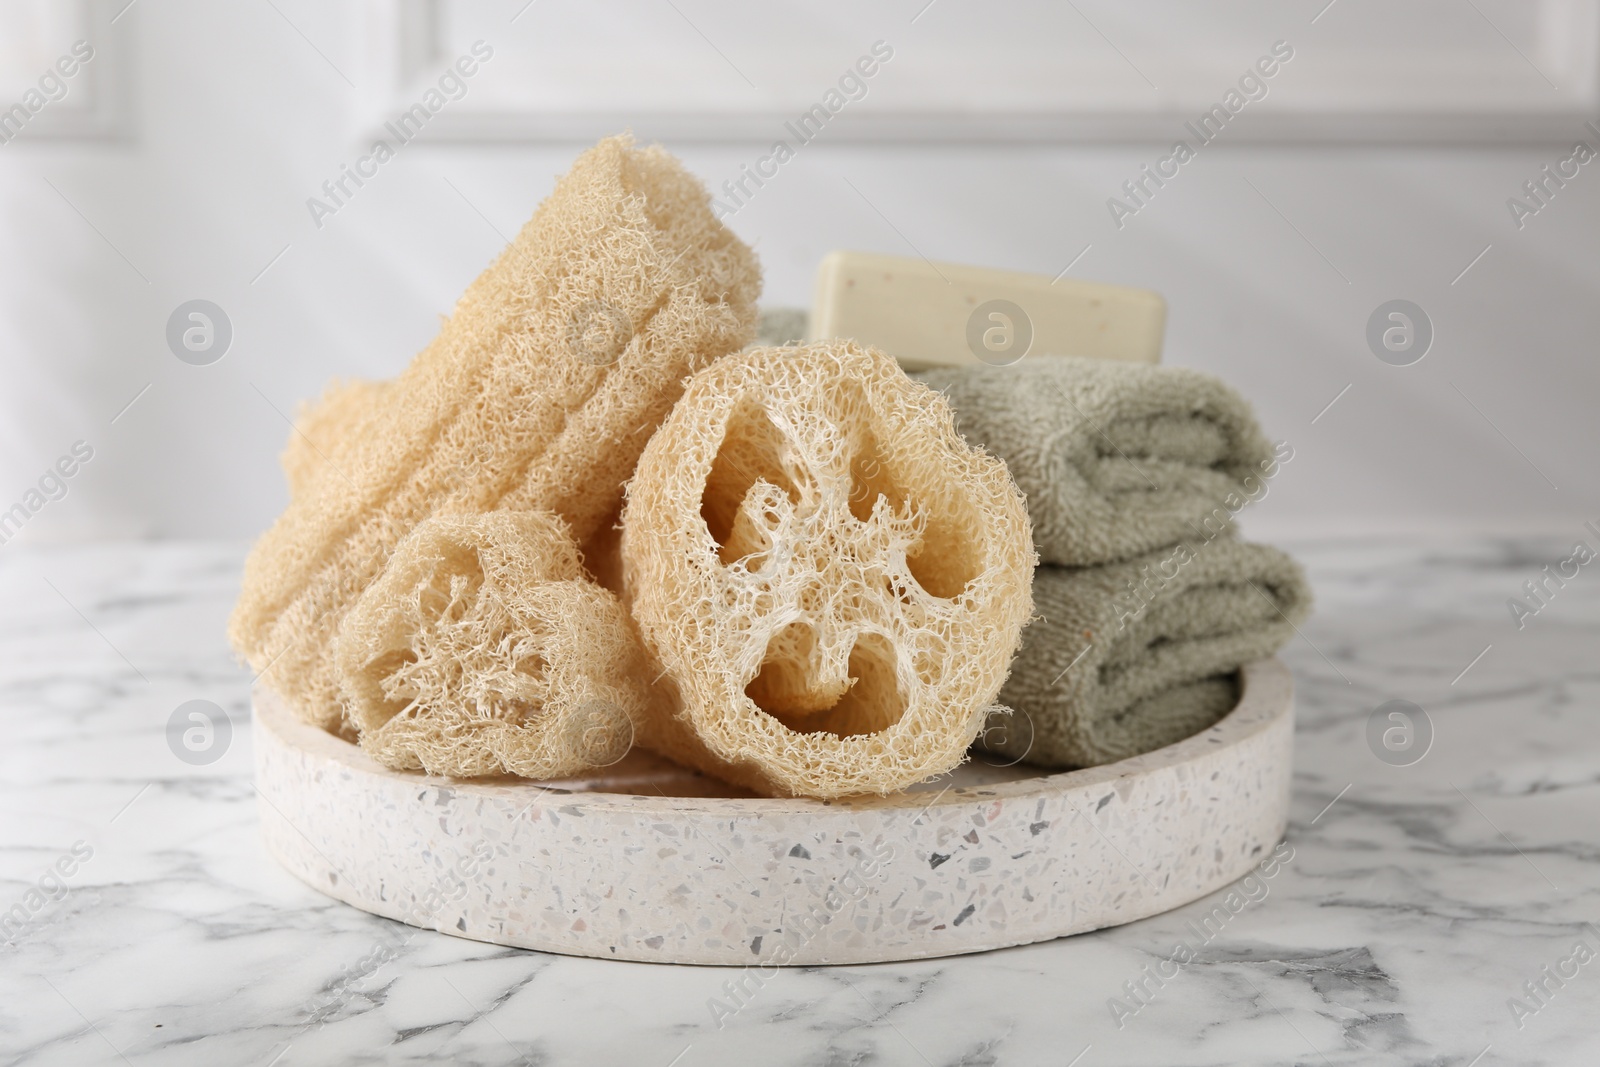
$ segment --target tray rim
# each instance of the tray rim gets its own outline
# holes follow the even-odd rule
[[[759,797],[687,797],[548,788],[530,780],[466,781],[384,769],[352,743],[302,722],[270,695],[258,721],[257,773],[288,758],[309,772],[301,793],[281,794],[282,779],[257,785],[278,818],[261,811],[266,849],[290,874],[325,896],[406,925],[485,943],[581,957],[696,966],[750,966],[755,944],[706,933],[703,909],[683,916],[669,895],[631,896],[616,920],[561,904],[563,885],[583,894],[586,876],[537,858],[550,848],[584,850],[582,837],[610,828],[624,845],[675,823],[708,880],[697,885],[715,901],[738,901],[727,925],[784,934],[787,903],[813,900],[862,858],[861,846],[890,841],[887,883],[858,900],[879,941],[802,940],[795,956],[768,966],[829,966],[946,957],[1047,941],[1150,918],[1201,899],[1243,877],[1286,831],[1293,757],[1294,679],[1281,661],[1269,658],[1244,666],[1240,703],[1212,728],[1159,750],[1100,767],[849,801]],[[960,872],[931,879],[921,865],[971,821],[988,837],[1037,833],[1028,818],[1001,815],[1037,804],[1058,803],[1087,820],[1093,833],[1063,829],[1066,861],[1084,849],[1111,852],[1084,872],[1081,889],[1046,883],[1058,910],[970,923],[928,927],[894,912],[906,889],[938,891],[927,907],[951,907],[966,885]],[[438,864],[462,856],[465,837],[426,831],[421,857],[432,866],[404,874],[380,861],[354,880],[344,877],[347,851],[360,845],[338,829],[334,838],[300,818],[319,802],[319,781],[336,791],[352,784],[383,807],[385,798],[407,797],[395,811],[423,806],[484,812],[490,833],[519,877],[473,888],[473,903],[417,917],[405,902],[438,878]],[[1230,832],[1215,841],[1215,860],[1197,860],[1200,838],[1170,839],[1155,856],[1142,844],[1146,818],[1166,809],[1158,791],[1152,808],[1147,789],[1193,791],[1226,766],[1251,767],[1246,752],[1271,760],[1249,773],[1273,783],[1265,790],[1229,786],[1189,811],[1226,811]],[[730,856],[748,851],[762,871],[753,897],[729,877],[743,872]],[[547,923],[553,886],[561,912],[590,920],[582,935]],[[799,874],[777,855],[802,838],[812,843]],[[531,810],[536,839],[504,854]],[[997,870],[989,877],[1004,880],[1034,877],[1020,868]],[[1132,820],[1114,813],[1128,804],[1144,811]],[[1124,799],[1102,819],[1099,812],[1116,795]],[[670,878],[685,878],[675,858]]]
[[[973,796],[1004,800],[1048,790],[1074,789],[1181,764],[1223,746],[1228,748],[1272,727],[1279,717],[1293,712],[1292,672],[1278,658],[1270,656],[1241,666],[1241,695],[1235,707],[1211,727],[1175,743],[1126,759],[1088,768],[1050,772],[1006,782],[948,786],[929,802],[926,789],[906,790],[884,796],[864,795],[826,800],[802,797],[687,797],[565,788],[536,780],[472,779],[394,770],[380,764],[355,744],[294,717],[285,700],[264,684],[258,684],[251,706],[258,723],[301,749],[336,762],[349,771],[421,786],[509,799],[523,792],[574,795],[599,811],[625,813],[698,810],[715,813],[732,804],[753,815],[814,811],[919,807],[924,810],[970,803]]]

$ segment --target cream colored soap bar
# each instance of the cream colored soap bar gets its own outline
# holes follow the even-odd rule
[[[849,338],[881,348],[909,369],[982,363],[1006,366],[1028,355],[1071,355],[1154,363],[1160,360],[1166,313],[1164,298],[1152,291],[1036,275],[857,252],[835,251],[827,255],[818,269],[810,339]]]

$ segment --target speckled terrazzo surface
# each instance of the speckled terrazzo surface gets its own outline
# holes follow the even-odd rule
[[[24,911],[0,948],[0,1063],[296,1066],[311,1064],[769,1065],[1051,1065],[1083,1067],[1506,1067],[1600,1064],[1594,961],[1534,1004],[1524,986],[1562,964],[1600,916],[1600,857],[1595,844],[1600,785],[1600,675],[1595,666],[1600,583],[1588,568],[1519,632],[1505,605],[1543,567],[1570,554],[1578,529],[1531,540],[1447,539],[1284,543],[1309,568],[1318,610],[1282,654],[1296,681],[1294,778],[1285,856],[1276,869],[1145,920],[1015,948],[898,963],[775,969],[656,965],[535,952],[449,937],[367,914],[308,887],[272,858],[261,833],[269,809],[256,792],[249,673],[237,666],[223,636],[245,546],[188,544],[38,551],[13,542],[0,556],[0,777],[0,912]],[[1395,697],[1415,701],[1431,716],[1435,737],[1426,759],[1406,767],[1380,761],[1365,739],[1370,713]],[[201,766],[176,758],[166,732],[176,709],[193,699],[214,700],[232,720],[232,740]],[[1211,936],[1201,931],[1233,892],[1245,905]],[[1180,943],[1194,949],[1188,963],[1169,963]]]
[[[444,932],[525,948],[639,961],[766,966],[871,962],[961,953],[1036,941],[1131,921],[1175,907],[1241,877],[1270,854],[1285,825],[1290,774],[1292,683],[1281,663],[1266,660],[1247,668],[1241,705],[1215,727],[1182,743],[1123,763],[1067,774],[1041,774],[985,784],[982,765],[930,783],[917,793],[844,802],[654,795],[654,778],[678,782],[687,775],[642,755],[622,782],[567,783],[585,791],[552,790],[529,782],[483,784],[388,771],[348,743],[296,722],[269,691],[257,687],[255,744],[264,833],[274,854],[309,885],[366,910]]]

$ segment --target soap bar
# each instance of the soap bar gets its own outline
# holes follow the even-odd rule
[[[1148,290],[1037,275],[858,252],[833,251],[819,265],[809,339],[849,338],[887,351],[907,370],[978,364],[1009,365],[1029,355],[1082,356],[1150,363],[1160,361],[1166,311],[1163,297]]]

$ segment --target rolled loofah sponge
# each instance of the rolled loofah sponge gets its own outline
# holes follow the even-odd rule
[[[1000,688],[1031,608],[1030,583],[1035,561],[1023,499],[1000,462],[961,441],[944,398],[907,377],[884,353],[837,340],[800,347],[753,349],[725,358],[696,376],[644,452],[628,490],[622,545],[625,587],[648,650],[666,671],[660,683],[671,707],[640,724],[640,743],[673,758],[766,793],[823,797],[893,792],[959,765]]]
[[[348,608],[378,576],[401,539],[430,514],[483,513],[497,508],[550,510],[563,518],[581,543],[616,513],[622,487],[651,432],[670,409],[689,373],[747,342],[753,329],[760,271],[750,250],[712,216],[706,189],[661,148],[633,149],[625,136],[603,141],[581,156],[505,252],[468,289],[438,336],[382,394],[339,462],[345,476],[323,479],[322,490],[300,494],[250,553],[229,632],[235,646],[306,719],[330,729],[345,727],[329,648]]]
[[[301,496],[315,491],[324,478],[342,480],[345,476],[341,459],[361,438],[361,424],[374,410],[387,382],[356,380],[330,382],[320,400],[313,404],[302,404],[281,459],[291,496]]]
[[[583,578],[581,558],[563,522],[547,512],[499,512],[470,516],[440,516],[423,521],[400,545],[381,577],[364,591],[341,625],[334,653],[339,679],[364,749],[387,767],[466,777],[510,773],[532,778],[562,777],[616,762],[629,748],[647,699],[642,650],[617,597]]]

